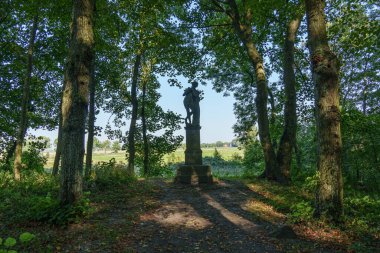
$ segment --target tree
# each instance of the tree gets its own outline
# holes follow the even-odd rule
[[[233,78],[237,75],[242,75],[241,79],[244,80],[244,85],[241,89],[250,90],[255,84],[256,96],[254,106],[256,110],[256,115],[249,117],[248,121],[252,123],[252,121],[258,121],[260,141],[262,146],[265,160],[265,168],[263,176],[269,179],[285,183],[289,181],[289,167],[280,169],[277,158],[270,131],[270,125],[267,106],[268,100],[268,94],[271,95],[271,92],[268,93],[268,87],[267,74],[262,55],[262,48],[258,48],[257,38],[265,37],[267,33],[259,29],[265,27],[264,23],[269,23],[264,19],[273,12],[278,2],[262,3],[244,1],[238,2],[234,0],[223,1],[213,0],[213,7],[204,7],[207,9],[213,9],[215,13],[224,13],[232,24],[233,30],[241,43],[245,51],[245,56],[242,60],[248,60],[250,67],[243,63],[240,67],[240,73],[236,74],[232,71],[228,71],[225,75]],[[284,157],[287,157],[281,149],[282,155],[279,160],[282,161]],[[232,62],[242,62],[236,56]],[[272,109],[272,119],[274,119],[273,115],[273,99],[271,99]],[[256,26],[256,32],[252,31],[252,26]],[[220,18],[215,20],[227,22],[224,19]],[[240,93],[245,99],[247,93]],[[292,102],[295,96],[288,96]],[[211,17],[221,17],[216,14]],[[286,111],[294,112],[294,109]],[[243,105],[242,110],[246,110]],[[287,131],[284,136],[288,136]],[[237,52],[242,53],[240,49]],[[250,73],[253,69],[253,74]],[[214,32],[218,35],[220,33]]]
[[[311,57],[313,81],[315,88],[315,100],[318,152],[317,165],[319,173],[319,180],[316,198],[316,204],[315,215],[336,222],[341,220],[343,212],[343,186],[341,166],[342,144],[341,140],[340,123],[341,118],[339,104],[339,62],[336,56],[329,47],[326,29],[324,9],[325,5],[323,0],[305,0],[306,8],[308,31],[308,44]]]
[[[28,121],[28,109],[30,101],[30,87],[32,75],[33,61],[33,55],[36,33],[37,33],[38,19],[38,13],[36,13],[33,19],[33,23],[30,32],[30,38],[28,48],[28,55],[27,68],[25,82],[23,88],[23,92],[21,114],[21,119],[20,121],[18,135],[16,143],[16,147],[14,167],[14,176],[16,180],[21,180],[21,173],[20,173],[22,166],[21,161],[22,149],[25,135],[27,131]],[[38,9],[37,5],[35,9]]]
[[[111,148],[111,142],[107,139],[108,140],[104,140],[101,144],[102,147],[104,151],[105,154],[107,150]]]
[[[102,149],[102,142],[97,138],[95,136],[93,141],[94,141],[93,149]]]
[[[120,142],[117,140],[112,143],[112,147],[111,147],[114,153],[119,153],[117,152],[121,150]]]
[[[0,132],[0,140],[1,152],[6,151],[4,162],[9,165],[11,159],[15,153],[17,136],[20,132],[21,113],[23,92],[27,78],[28,48],[30,44],[31,27],[33,27],[33,21],[38,13],[38,27],[33,47],[33,56],[27,108],[26,130],[23,136],[27,136],[27,129],[34,129],[42,127],[51,130],[57,125],[58,102],[59,86],[63,72],[62,64],[66,50],[65,45],[67,41],[63,31],[68,30],[69,23],[65,22],[69,15],[66,15],[67,1],[54,2],[42,0],[25,2],[17,0],[5,1],[1,4],[1,14],[7,14],[1,17],[0,30],[2,35],[0,41],[0,89],[8,91],[0,93]],[[56,15],[59,9],[62,15]],[[20,107],[20,111],[14,109]]]
[[[287,26],[284,42],[284,46],[283,53],[284,57],[283,62],[283,77],[285,94],[284,119],[284,126],[283,133],[281,137],[277,154],[277,162],[282,175],[284,176],[284,180],[290,181],[290,174],[292,157],[292,153],[296,143],[297,116],[296,111],[296,80],[294,68],[294,48],[297,32],[300,25],[303,14],[303,11],[299,11],[290,20]]]
[[[88,91],[92,76],[93,69],[94,52],[93,17],[95,9],[95,1],[91,0],[79,0],[73,2],[73,12],[70,45],[67,67],[67,79],[66,79],[62,105],[62,120],[63,140],[61,178],[60,199],[61,205],[73,204],[82,197],[82,180],[85,130],[85,124],[88,102]]]

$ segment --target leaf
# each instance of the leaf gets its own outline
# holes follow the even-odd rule
[[[12,237],[9,237],[5,240],[4,245],[6,247],[13,247],[16,243],[17,242],[16,239]]]
[[[19,237],[20,241],[23,243],[27,243],[31,241],[35,238],[35,235],[28,232],[24,232],[26,233],[22,233]]]
[[[2,245],[2,241],[3,241],[1,237],[0,238],[0,245]]]

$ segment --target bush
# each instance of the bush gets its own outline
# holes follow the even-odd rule
[[[98,164],[93,167],[93,171],[94,171],[92,179],[96,184],[96,185],[101,187],[104,186],[125,184],[129,184],[137,179],[128,173],[130,172],[128,172],[125,164],[117,164],[114,157],[108,162],[103,162]]]
[[[301,222],[310,220],[312,217],[314,209],[311,204],[310,201],[301,201],[291,206],[291,211],[289,217],[292,222]]]
[[[27,246],[35,239],[35,235],[27,232],[23,233],[19,236],[19,242],[18,244],[16,239],[12,237],[7,237],[4,241],[1,237],[0,240],[0,253],[14,253],[18,252],[14,249],[21,249],[25,250],[26,249],[25,246]]]
[[[74,222],[80,217],[87,216],[90,212],[89,200],[86,195],[75,205],[62,207],[59,202],[58,198],[59,186],[58,180],[53,176],[43,173],[31,173],[25,176],[21,182],[15,181],[12,174],[8,172],[0,172],[0,221],[4,223],[21,223],[31,221],[42,221],[58,225],[63,225]]]
[[[379,212],[380,208],[380,200],[367,195],[365,196],[347,196],[344,201],[345,209],[345,214],[347,218],[348,225],[355,228],[356,231],[361,232],[367,232],[376,233],[380,233],[380,216]]]
[[[47,158],[43,156],[42,152],[46,149],[47,145],[47,140],[41,137],[36,138],[34,137],[30,137],[25,147],[25,151],[22,154],[22,163],[25,167],[23,171],[24,171],[28,172],[33,171],[41,173],[44,172],[44,166],[47,162]]]
[[[263,171],[265,167],[264,162],[263,152],[260,144],[257,140],[247,143],[245,146],[243,162],[244,170],[244,174],[243,176],[248,178],[255,177],[259,176]]]

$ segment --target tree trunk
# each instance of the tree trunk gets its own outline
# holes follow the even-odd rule
[[[134,175],[134,171],[135,149],[135,134],[138,108],[137,91],[137,85],[139,73],[139,71],[141,63],[141,53],[138,53],[135,60],[132,79],[131,96],[132,108],[132,112],[130,125],[128,137],[128,170],[131,175]]]
[[[20,122],[16,144],[15,155],[14,168],[14,176],[15,180],[21,180],[21,175],[22,163],[21,159],[24,139],[27,131],[28,121],[28,108],[30,101],[30,88],[32,75],[33,63],[33,56],[35,40],[38,24],[38,13],[34,17],[32,27],[30,34],[28,49],[28,53],[27,66],[26,76],[23,88],[22,107],[21,109]]]
[[[88,129],[87,146],[85,169],[85,180],[89,179],[91,173],[92,165],[93,146],[94,142],[94,138],[95,116],[95,83],[94,68],[93,66],[91,75],[92,75],[90,86],[90,103],[89,108]]]
[[[61,177],[60,200],[61,205],[73,204],[82,197],[82,183],[85,125],[88,103],[89,88],[91,81],[94,64],[94,44],[93,19],[95,4],[95,0],[78,0],[73,2],[73,18],[68,61],[67,68],[67,79],[65,83],[62,106],[62,117],[63,143],[62,156]]]
[[[315,88],[316,123],[318,140],[318,152],[317,165],[320,177],[316,197],[316,203],[315,216],[335,222],[340,221],[343,213],[343,187],[341,167],[341,157],[342,149],[340,125],[341,116],[339,106],[339,84],[338,80],[339,72],[339,65],[337,56],[329,49],[326,29],[323,0],[306,0],[306,7],[308,31],[308,45],[311,57],[313,81]]]
[[[144,155],[144,159],[143,163],[144,169],[144,174],[145,176],[148,175],[149,171],[149,147],[147,135],[146,115],[146,110],[145,112],[146,106],[146,91],[147,81],[145,81],[143,82],[142,91],[142,106],[141,113],[142,127],[143,135]]]
[[[231,9],[226,11],[227,15],[229,15],[232,21],[235,31],[246,49],[249,58],[255,71],[257,86],[257,94],[255,99],[257,112],[259,136],[264,155],[265,163],[265,168],[263,176],[271,180],[275,180],[280,182],[284,181],[284,177],[279,172],[275,152],[271,140],[269,128],[269,124],[267,106],[268,97],[267,82],[265,71],[262,58],[260,54],[256,48],[252,38],[252,29],[250,25],[241,22],[238,8],[236,4],[235,0],[228,0],[228,3]],[[247,10],[246,16],[250,16],[250,10]]]
[[[60,111],[59,118],[58,135],[58,139],[56,151],[53,167],[52,174],[53,175],[55,176],[58,175],[59,170],[59,166],[62,150],[62,115]],[[62,100],[61,102],[61,109],[62,107]]]
[[[284,118],[284,130],[281,138],[277,155],[277,162],[282,175],[283,175],[285,181],[290,182],[290,174],[293,148],[295,144],[297,123],[296,106],[296,82],[294,70],[294,45],[297,32],[303,15],[298,15],[292,19],[288,25],[285,39],[284,48],[283,70],[284,72],[284,86],[286,101],[285,99]]]
[[[62,129],[62,110],[63,96],[62,96],[60,104],[59,117],[58,135],[58,139],[55,157],[53,166],[52,175],[56,176],[57,175],[58,175],[59,170],[59,166],[61,158],[62,152],[62,134],[63,136]],[[66,70],[67,66],[66,65],[64,76],[64,80],[62,90],[62,95],[65,89],[65,85],[67,76],[67,72]]]

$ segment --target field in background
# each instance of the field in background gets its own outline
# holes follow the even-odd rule
[[[95,164],[99,162],[108,162],[110,159],[115,158],[116,162],[126,163],[125,156],[125,151],[120,151],[117,153],[113,153],[110,151],[105,152],[103,151],[97,151],[93,153],[93,163]],[[242,158],[244,151],[235,147],[222,147],[217,149],[218,153],[219,152],[223,159],[228,161],[231,160],[234,156],[238,155]],[[170,154],[165,157],[165,161],[173,163],[179,163],[184,161],[184,149],[181,148]],[[54,160],[55,152],[44,153],[44,155],[48,157],[47,164],[46,162],[45,168],[52,168]],[[203,157],[212,157],[214,154],[215,148],[203,148]]]

